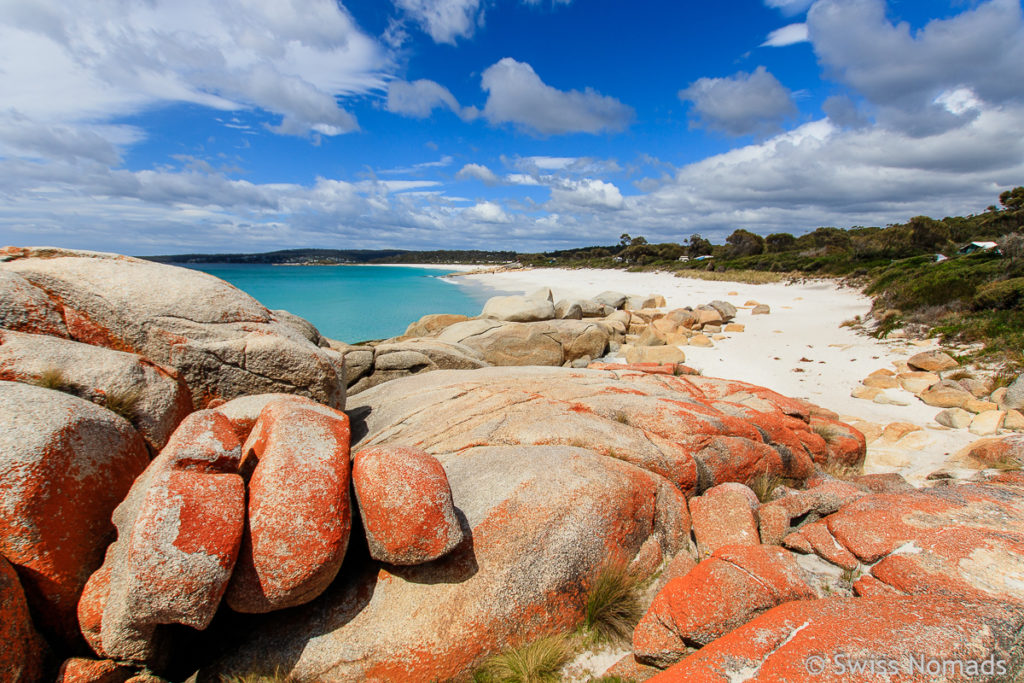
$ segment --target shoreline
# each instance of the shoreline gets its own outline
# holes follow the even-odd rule
[[[740,380],[763,386],[788,396],[804,399],[840,414],[843,421],[861,421],[881,425],[902,422],[921,427],[908,444],[898,444],[879,439],[870,444],[865,472],[899,472],[916,481],[941,468],[949,456],[977,438],[967,431],[942,428],[933,418],[941,409],[924,404],[909,393],[893,392],[909,405],[881,404],[851,397],[851,392],[871,373],[880,369],[895,370],[895,363],[921,351],[939,347],[931,340],[877,339],[840,325],[858,315],[863,316],[870,310],[871,300],[859,290],[840,286],[832,280],[758,284],[680,278],[665,272],[632,273],[618,270],[544,268],[461,274],[453,279],[468,286],[485,288],[493,296],[505,293],[524,294],[549,286],[556,300],[563,298],[589,298],[609,289],[632,295],[660,294],[667,300],[664,310],[705,304],[717,299],[728,301],[739,308],[734,322],[746,325],[745,332],[729,334],[710,348],[683,346],[687,364],[710,376]],[[770,315],[752,315],[748,300],[770,305]]]

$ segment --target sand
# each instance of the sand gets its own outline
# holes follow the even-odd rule
[[[882,426],[903,421],[923,428],[895,445],[882,438],[871,442],[865,472],[900,472],[912,481],[921,482],[929,474],[943,468],[946,458],[977,438],[965,430],[948,430],[933,421],[939,409],[922,403],[910,393],[897,389],[886,393],[908,405],[884,405],[851,397],[851,391],[872,372],[879,369],[895,370],[894,362],[936,346],[929,341],[877,340],[841,324],[870,310],[871,300],[858,290],[840,287],[833,281],[822,280],[791,284],[748,284],[679,278],[670,273],[630,273],[621,271],[550,269],[527,269],[497,273],[463,274],[451,279],[465,286],[481,286],[500,292],[528,293],[547,285],[558,298],[588,298],[608,289],[630,294],[660,294],[666,298],[667,309],[704,304],[719,298],[739,307],[751,300],[771,306],[770,315],[752,315],[749,307],[739,309],[735,321],[746,326],[744,333],[731,333],[712,348],[682,347],[689,365],[709,376],[737,379],[764,386],[786,395],[802,398],[839,413],[845,421],[862,420]]]

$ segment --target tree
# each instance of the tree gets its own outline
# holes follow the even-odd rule
[[[711,242],[697,234],[692,234],[686,244],[687,255],[692,259],[701,256],[711,254],[713,248]]]
[[[775,253],[793,250],[797,248],[797,240],[791,233],[775,233],[769,235],[765,240],[768,253]]]
[[[765,246],[765,238],[743,229],[737,229],[725,240],[728,248],[727,253],[729,257],[736,258],[746,256],[763,254]]]
[[[632,246],[646,245],[649,242],[642,236],[638,236],[631,239],[629,243]]]
[[[925,216],[916,216],[907,223],[910,230],[910,244],[913,249],[930,251],[939,249],[947,244],[950,240],[950,230],[945,224]]]
[[[620,237],[619,246],[624,247],[629,246],[632,240],[631,236],[627,233],[623,233]]]
[[[1005,191],[999,195],[999,201],[1006,209],[1015,211],[1024,210],[1024,186],[1019,186],[1011,190]]]

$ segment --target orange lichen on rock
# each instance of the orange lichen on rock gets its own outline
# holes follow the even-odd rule
[[[350,471],[348,418],[344,413],[309,401],[275,400],[266,404],[243,447],[242,472],[251,474],[249,481],[248,522],[238,563],[226,597],[229,607],[240,612],[261,613],[305,603],[319,595],[334,579],[344,558],[351,527],[349,496]]]
[[[353,484],[371,556],[389,564],[412,565],[435,560],[453,550],[463,539],[463,534],[453,506],[450,487],[443,468],[436,458],[419,449],[395,446],[384,446],[362,450],[356,454],[353,464]]]

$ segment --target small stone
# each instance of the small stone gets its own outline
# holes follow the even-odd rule
[[[969,430],[972,434],[980,436],[987,436],[995,434],[1002,426],[1006,416],[1005,411],[991,410],[976,415],[972,421]]]
[[[1024,408],[1024,375],[1017,378],[1014,382],[1007,387],[1001,402],[1005,408],[1018,410]]]
[[[938,384],[919,394],[919,398],[928,405],[943,408],[962,408],[968,401],[973,399],[972,395],[961,388],[956,388],[942,384]]]
[[[904,422],[895,422],[889,424],[884,428],[882,436],[887,441],[893,443],[900,440],[908,434],[912,432],[922,430],[920,426]]]
[[[899,381],[893,377],[883,376],[869,376],[862,381],[862,383],[865,387],[883,389],[893,389],[901,387]]]
[[[913,368],[917,370],[935,372],[939,372],[959,367],[959,363],[948,354],[939,350],[934,350],[918,353],[908,359],[907,363]]]
[[[765,315],[770,314],[770,307],[765,304],[759,304],[755,305],[751,312],[752,315]]]
[[[999,406],[995,403],[992,402],[979,400],[975,398],[972,398],[965,402],[963,409],[964,409],[972,413],[978,414],[989,411],[997,410]]]
[[[646,363],[650,362],[659,363],[670,363],[685,362],[686,358],[684,352],[676,346],[637,346],[631,348],[625,355],[627,363]]]
[[[938,413],[934,420],[941,425],[955,429],[965,429],[969,427],[974,416],[969,412],[961,408],[949,408]]]
[[[725,326],[724,331],[728,333],[741,333],[745,331],[745,325],[737,323],[730,323]]]
[[[940,381],[940,377],[935,373],[915,371],[902,373],[898,374],[898,380],[901,387],[905,390],[915,394],[921,393]]]
[[[697,334],[689,339],[689,344],[693,346],[704,347],[712,347],[713,343],[711,339],[706,336],[702,334]]]
[[[1005,419],[1003,425],[1003,429],[1014,430],[1024,430],[1024,414],[1016,410],[1007,410]]]
[[[878,395],[882,393],[882,389],[877,387],[869,387],[862,385],[857,385],[851,392],[851,396],[858,399],[871,400],[875,399]]]

